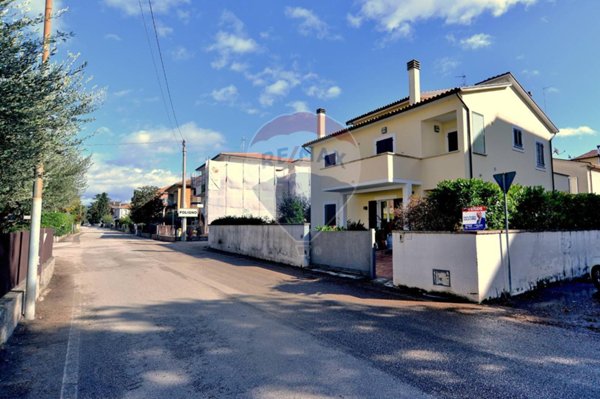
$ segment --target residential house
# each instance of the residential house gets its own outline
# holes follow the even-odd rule
[[[169,186],[162,190],[161,197],[163,200],[164,207],[163,214],[165,219],[165,223],[171,225],[176,225],[180,223],[177,213],[177,210],[182,207],[182,182],[180,181]],[[186,179],[186,208],[193,208],[192,201],[194,190],[191,186],[191,179]],[[187,219],[188,226],[193,226],[198,224],[198,219],[192,218]]]
[[[574,194],[581,193],[591,193],[600,194],[600,145],[598,149],[592,150],[572,159],[553,159],[556,187],[557,190]]]
[[[493,181],[493,175],[502,172],[517,171],[515,183],[526,185],[540,185],[551,191],[554,187],[552,165],[552,140],[558,129],[511,73],[505,73],[485,80],[474,85],[426,92],[420,91],[420,66],[418,61],[412,60],[407,64],[409,87],[408,96],[349,120],[345,129],[325,136],[325,110],[317,109],[317,126],[318,138],[306,144],[312,154],[311,207],[311,221],[313,225],[345,225],[348,220],[361,221],[373,229],[380,226],[382,220],[392,219],[394,208],[407,203],[412,195],[423,196],[443,179],[480,178],[486,181]]]
[[[277,219],[277,207],[281,200],[287,196],[298,196],[310,199],[310,161],[306,159],[293,159],[257,153],[247,153],[225,152],[217,155],[196,169],[198,175],[191,180],[197,196],[193,200],[201,209],[201,221],[207,226],[215,219],[225,216],[236,216],[249,215],[273,219]]]
[[[111,201],[109,204],[111,215],[113,219],[115,221],[127,216],[129,216],[131,211],[129,203],[122,203],[118,201]]]

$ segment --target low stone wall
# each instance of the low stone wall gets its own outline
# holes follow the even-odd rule
[[[589,272],[592,266],[600,263],[600,231],[546,232],[509,232],[510,251],[510,281],[508,270],[508,258],[505,234],[498,231],[485,231],[472,233],[393,232],[393,246],[394,284],[420,288],[429,291],[442,291],[465,297],[476,302],[499,297],[508,292],[514,295],[526,292],[544,283],[580,277]]]
[[[0,345],[4,344],[10,337],[21,319],[23,315],[23,306],[26,283],[26,281],[22,281],[21,283],[3,296],[0,300]],[[49,284],[54,272],[55,262],[55,258],[52,257],[43,264],[41,273],[38,277],[38,283],[36,295],[36,299],[39,297],[43,289]]]
[[[375,242],[375,231],[372,229],[368,231],[341,231],[313,232],[311,240],[311,264],[338,270],[359,273],[369,277],[374,277],[374,269],[373,246]]]
[[[268,225],[260,226],[246,225],[242,226],[234,225],[228,226],[216,225],[210,226],[209,246],[215,249],[257,258],[300,267],[305,267],[309,265],[310,225]]]

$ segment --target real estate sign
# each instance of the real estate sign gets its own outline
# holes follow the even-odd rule
[[[198,208],[181,208],[179,209],[178,210],[178,217],[198,217],[199,211],[198,213]]]
[[[486,230],[486,214],[487,208],[484,206],[477,206],[473,207],[463,208],[463,229],[467,231]]]

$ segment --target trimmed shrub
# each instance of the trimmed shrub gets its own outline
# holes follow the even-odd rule
[[[219,218],[215,219],[210,225],[270,225],[275,223],[273,221],[265,217],[264,218],[251,216],[226,216]]]
[[[41,218],[41,226],[48,228],[54,228],[56,236],[62,236],[71,233],[74,222],[74,216],[68,213],[54,212],[43,212]]]
[[[361,220],[356,221],[348,220],[347,223],[346,230],[351,231],[364,231],[368,230],[365,226],[361,221]]]
[[[310,203],[306,198],[299,196],[287,196],[283,198],[278,206],[278,222],[282,224],[301,224],[306,222],[310,222]]]

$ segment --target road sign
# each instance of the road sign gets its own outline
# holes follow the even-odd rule
[[[179,209],[178,210],[178,217],[184,218],[191,217],[198,217],[198,208],[181,208]]]
[[[502,173],[493,175],[494,178],[502,190],[505,194],[507,193],[516,175],[516,171],[511,171],[513,172]]]

